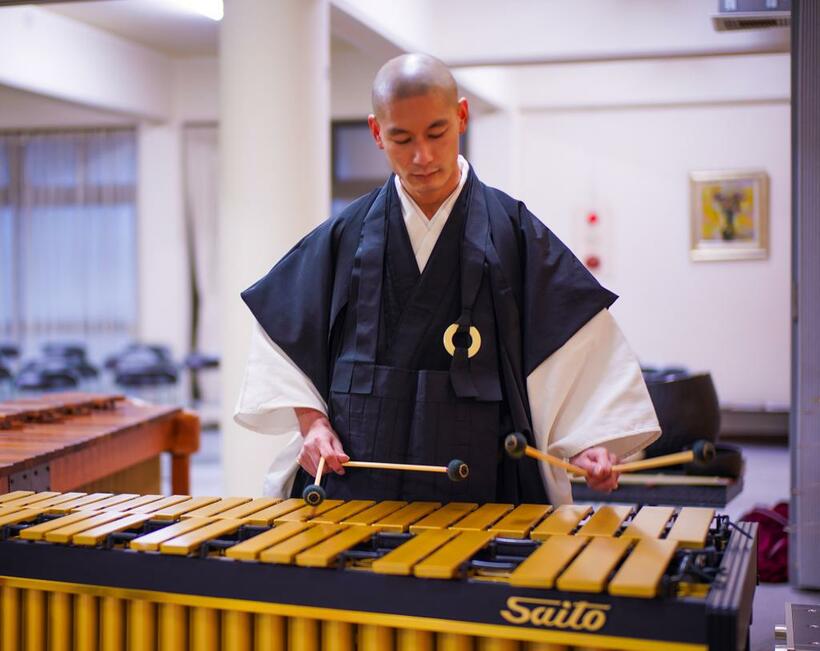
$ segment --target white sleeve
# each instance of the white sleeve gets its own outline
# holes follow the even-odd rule
[[[278,345],[270,339],[258,323],[254,321],[254,325],[247,365],[234,415],[234,421],[246,428],[264,434],[284,434],[299,430],[294,407],[312,408],[327,414],[326,404],[309,378],[290,359]]]
[[[561,458],[569,458],[592,446],[603,446],[621,457],[636,453],[660,436],[660,427],[637,360],[610,313],[605,308],[586,324],[556,352],[540,364],[526,379],[535,439],[537,447]],[[555,505],[572,502],[570,482],[565,471],[542,463],[541,468],[551,502]]]

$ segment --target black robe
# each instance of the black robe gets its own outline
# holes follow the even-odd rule
[[[527,376],[565,343],[599,311],[612,305],[616,296],[602,287],[560,240],[521,203],[498,190],[481,184],[472,170],[462,193],[471,193],[472,200],[460,196],[454,210],[485,212],[490,231],[483,261],[489,283],[496,330],[497,366],[507,417],[503,426],[523,432],[533,444],[532,429],[526,382]],[[389,219],[384,209],[385,198],[395,194],[393,175],[384,187],[354,201],[338,217],[328,220],[300,241],[271,271],[241,295],[266,333],[312,381],[328,404],[349,308],[354,262],[360,244],[367,215],[378,209],[378,219]],[[546,494],[536,462],[528,458],[518,462],[499,458],[499,485],[497,498],[509,501],[546,501]],[[406,269],[409,244],[394,236],[388,240],[384,263],[385,286],[381,293],[382,318],[378,328],[380,341],[390,324],[390,308],[411,290],[412,277],[394,273],[393,267]],[[470,255],[468,244],[463,244],[463,257]],[[391,266],[391,256],[400,263]],[[395,216],[390,230],[395,233]]]

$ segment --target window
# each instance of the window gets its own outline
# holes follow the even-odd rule
[[[44,340],[84,341],[91,352],[102,356],[131,338],[136,325],[136,147],[133,129],[64,132],[0,133],[0,339],[16,340],[28,354],[34,354]]]

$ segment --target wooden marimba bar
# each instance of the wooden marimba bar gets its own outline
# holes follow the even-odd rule
[[[0,403],[0,494],[17,489],[54,490],[127,490],[142,492],[159,490],[158,454],[166,451],[172,455],[172,490],[181,493],[189,492],[189,456],[199,448],[199,421],[195,415],[174,407],[136,403],[117,395],[102,395],[78,393],[61,393]]]
[[[17,651],[23,648],[164,650],[237,649],[486,650],[661,649],[668,651],[731,651],[745,649],[756,576],[754,523],[734,525],[708,508],[693,508],[569,505],[390,502],[327,500],[315,508],[295,499],[20,492],[0,497],[0,650]]]

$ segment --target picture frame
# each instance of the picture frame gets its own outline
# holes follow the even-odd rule
[[[758,260],[767,258],[769,251],[769,175],[763,170],[719,171],[695,171],[690,173],[690,218],[691,236],[690,257],[694,261]]]

